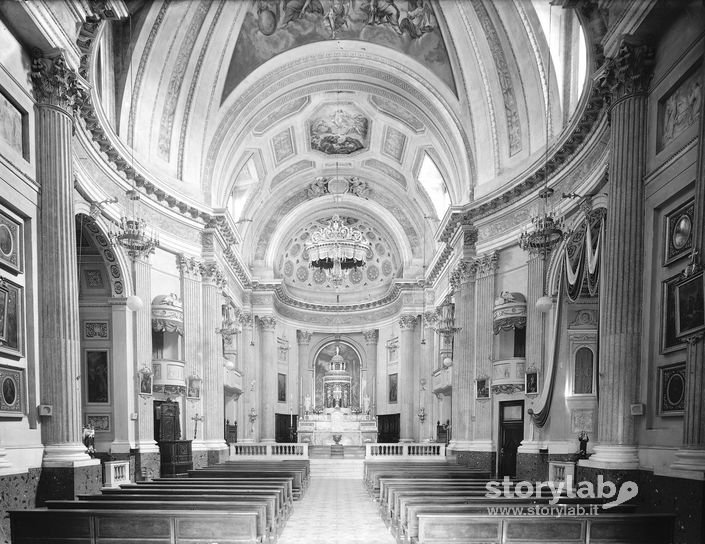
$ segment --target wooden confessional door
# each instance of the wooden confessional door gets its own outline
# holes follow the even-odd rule
[[[517,450],[524,436],[523,427],[523,421],[524,401],[499,402],[500,421],[499,419],[499,436],[498,477],[508,476],[512,478],[516,476],[516,470]]]
[[[296,415],[282,414],[275,414],[275,439],[277,443],[293,443],[297,442],[297,430],[298,416]]]
[[[377,415],[378,423],[378,443],[398,443],[400,436],[400,414],[392,414],[388,415]]]
[[[171,401],[161,401],[153,400],[154,414],[154,438],[156,442],[167,441],[181,440],[180,415],[180,408],[178,403]]]

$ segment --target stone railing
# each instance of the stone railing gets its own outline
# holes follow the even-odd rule
[[[104,465],[104,487],[119,487],[121,484],[130,483],[130,469],[128,460],[122,461],[107,461]]]
[[[389,444],[376,443],[365,445],[366,450],[365,459],[383,458],[412,457],[416,459],[421,458],[427,458],[432,459],[445,458],[446,454],[446,448],[445,444],[435,443],[391,443]]]
[[[230,458],[241,458],[245,457],[254,458],[295,459],[309,459],[309,444],[305,443],[234,443],[229,445],[229,449]]]

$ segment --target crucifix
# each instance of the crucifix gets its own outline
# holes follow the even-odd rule
[[[200,418],[198,413],[197,413],[191,418],[194,422],[194,435],[193,439],[196,440],[197,436],[197,434],[198,422],[204,420],[204,416],[200,416]]]

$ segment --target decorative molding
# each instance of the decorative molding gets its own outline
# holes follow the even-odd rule
[[[434,310],[425,311],[422,316],[424,327],[428,328],[435,329],[436,326],[440,318],[440,314],[438,310],[434,308]]]
[[[243,329],[248,328],[252,329],[253,321],[253,317],[252,313],[246,312],[240,312],[236,315],[236,319],[240,325]]]
[[[202,274],[202,269],[203,263],[195,258],[193,257],[187,257],[182,254],[177,256],[177,266],[181,273],[182,277],[198,281],[200,281]]]
[[[311,331],[297,330],[297,341],[299,345],[309,345],[312,338],[313,333]]]
[[[613,58],[608,58],[596,77],[597,82],[602,89],[609,92],[607,96],[612,106],[621,99],[638,94],[645,94],[648,90],[653,73],[653,69],[655,62],[655,49],[649,45],[632,42],[627,39],[622,39],[617,56]]]
[[[596,329],[598,325],[597,312],[593,310],[583,309],[578,309],[574,318],[569,324],[568,329],[580,329],[585,328],[592,329]]]
[[[81,216],[83,219],[83,226],[96,247],[100,250],[111,283],[112,297],[120,297],[124,295],[125,287],[121,269],[119,265],[111,244],[93,218],[89,216]]]
[[[525,388],[524,384],[506,384],[492,385],[491,387],[493,394],[510,394],[524,392]]]
[[[215,285],[220,289],[224,288],[226,286],[227,282],[223,271],[217,263],[210,262],[208,263],[202,263],[200,267],[201,273],[204,283],[211,283]]]
[[[452,291],[454,292],[460,289],[462,285],[475,281],[477,272],[477,259],[470,259],[468,260],[461,260],[456,266],[451,273],[449,281]]]
[[[377,345],[379,338],[379,333],[378,329],[369,329],[371,330],[366,330],[362,332],[366,345]]]
[[[494,252],[487,253],[480,256],[476,259],[477,267],[477,277],[480,278],[492,276],[497,272],[499,257],[497,251],[492,251]]]
[[[272,315],[266,315],[258,317],[259,321],[264,331],[274,331],[276,327],[276,318]]]
[[[361,311],[374,309],[394,303],[401,297],[403,291],[409,288],[407,286],[401,287],[395,283],[391,287],[387,294],[383,297],[374,301],[358,304],[339,305],[333,304],[320,304],[312,303],[296,299],[288,295],[284,288],[280,285],[273,286],[274,293],[277,300],[286,306],[319,312],[330,312],[337,313],[342,312]],[[256,288],[263,288],[257,284]]]
[[[67,112],[73,110],[76,106],[79,90],[77,74],[67,66],[63,53],[51,58],[40,57],[40,52],[35,50],[30,75],[32,80],[34,96],[38,104],[55,106]]]

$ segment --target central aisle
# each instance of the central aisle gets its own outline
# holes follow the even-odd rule
[[[312,474],[310,485],[302,500],[294,503],[293,511],[279,539],[277,544],[396,544],[395,538],[390,534],[380,517],[377,507],[377,503],[372,500],[364,488],[361,479],[328,479],[317,477]]]

